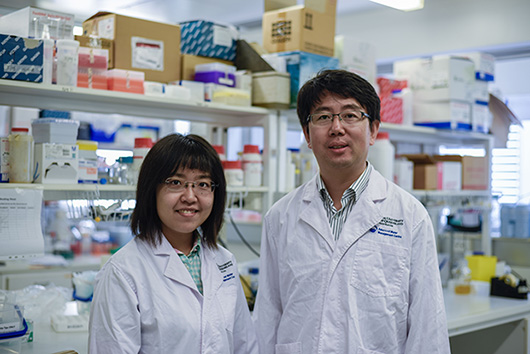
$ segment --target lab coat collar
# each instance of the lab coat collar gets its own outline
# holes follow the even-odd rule
[[[158,262],[161,262],[162,268],[164,271],[164,276],[180,283],[198,292],[198,289],[185,265],[181,261],[177,253],[166,238],[162,234],[161,238],[161,242],[153,248],[154,255],[157,256]],[[201,263],[204,261],[201,257]],[[205,247],[201,247],[202,250]]]

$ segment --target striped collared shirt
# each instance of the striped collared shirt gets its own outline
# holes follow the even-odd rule
[[[182,252],[177,249],[175,249],[178,255],[188,270],[200,293],[203,294],[203,286],[201,276],[201,261],[199,252],[201,247],[200,235],[197,235],[197,240],[188,255],[186,255]]]
[[[321,176],[317,180],[317,187],[320,193],[327,215],[334,239],[338,240],[347,217],[349,213],[361,194],[366,189],[373,167],[368,161],[367,166],[361,175],[349,188],[345,190],[341,199],[341,209],[337,210],[334,205],[333,201],[328,192]]]

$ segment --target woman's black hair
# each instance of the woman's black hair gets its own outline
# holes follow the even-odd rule
[[[209,173],[213,182],[217,185],[214,190],[214,200],[211,213],[201,226],[204,243],[213,248],[217,248],[217,236],[223,224],[226,199],[226,182],[221,162],[217,153],[205,139],[197,135],[170,134],[157,142],[150,150],[143,161],[139,174],[136,193],[136,205],[131,218],[131,228],[133,235],[148,242],[154,246],[161,242],[162,224],[157,212],[157,189],[168,177],[172,177],[181,168],[195,169]]]
[[[380,121],[380,100],[373,86],[366,80],[354,73],[344,70],[325,70],[320,72],[313,78],[307,81],[298,92],[297,101],[297,114],[301,125],[304,130],[307,130],[309,122],[308,118],[314,108],[320,103],[322,99],[328,92],[344,98],[352,98],[356,99],[370,117],[370,128],[374,121]]]

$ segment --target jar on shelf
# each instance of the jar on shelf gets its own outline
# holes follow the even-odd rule
[[[228,161],[223,161],[223,165],[226,182],[228,186],[244,186],[244,178],[242,166],[240,160],[226,160]]]
[[[31,183],[33,180],[33,158],[34,142],[33,138],[29,133],[29,129],[25,128],[13,127],[9,136],[9,179],[10,183]]]
[[[393,174],[394,176],[394,167],[395,149],[393,145],[390,141],[388,132],[379,132],[373,145],[369,149],[368,155],[368,159],[373,166],[378,171],[387,179],[394,182]]]
[[[117,175],[118,183],[124,185],[135,185],[135,172],[132,168],[133,162],[133,156],[125,156],[123,157],[119,157],[118,161],[119,165]]]
[[[244,186],[262,186],[262,158],[259,149],[258,145],[252,145],[248,144],[244,146],[242,157],[242,164],[244,175]]]
[[[134,180],[134,184],[136,184],[139,172],[141,168],[142,163],[150,149],[153,145],[153,142],[151,138],[135,138],[133,153],[133,157],[132,168],[135,174]]]

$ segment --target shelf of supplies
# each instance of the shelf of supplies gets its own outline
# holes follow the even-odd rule
[[[471,131],[453,130],[437,129],[429,127],[415,126],[411,126],[382,122],[379,130],[384,131],[389,133],[390,140],[396,142],[400,142],[430,144],[483,144],[484,142],[493,140],[493,135],[481,133]]]
[[[106,114],[119,114],[150,118],[197,121],[209,123],[214,123],[218,125],[245,126],[259,125],[261,120],[270,113],[267,109],[256,107],[240,107],[208,102],[195,102],[136,94],[102,90],[24,82],[20,81],[0,79],[0,105],[4,105],[45,109],[58,109],[70,111],[81,111]]]

